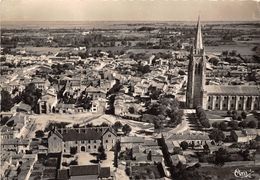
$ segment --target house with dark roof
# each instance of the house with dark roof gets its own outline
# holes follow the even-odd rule
[[[98,179],[107,180],[112,180],[113,178],[110,171],[110,167],[102,167],[98,164],[96,165],[74,165],[69,167],[71,168],[67,169],[62,169],[58,170],[58,178],[56,179],[63,180],[100,180]]]
[[[98,147],[102,144],[105,150],[109,151],[110,150],[111,150],[116,142],[116,132],[110,127],[85,127],[81,128],[66,128],[57,130],[53,130],[49,133],[48,142],[48,152],[56,153],[61,152],[70,154],[72,148],[74,148],[79,152],[96,152],[98,151]]]

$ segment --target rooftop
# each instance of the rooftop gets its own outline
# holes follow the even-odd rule
[[[206,90],[208,94],[215,94],[232,95],[254,95],[259,96],[260,94],[260,87],[258,86],[234,86],[220,85],[222,86],[214,85],[209,85],[205,86],[205,92]]]

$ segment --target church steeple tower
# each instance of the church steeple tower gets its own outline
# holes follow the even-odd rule
[[[201,30],[200,16],[198,16],[197,29],[195,38],[194,45],[195,54],[199,54],[202,53],[203,49],[202,35]]]
[[[205,81],[206,63],[206,59],[204,51],[204,49],[202,41],[202,34],[201,29],[200,16],[198,19],[196,33],[194,44],[191,51],[189,64],[188,69],[188,79],[186,95],[186,103],[188,108],[194,108],[198,106],[203,106],[204,91]]]

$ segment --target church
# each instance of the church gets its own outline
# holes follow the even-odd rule
[[[260,87],[255,85],[250,86],[240,85],[206,85],[206,65],[207,61],[203,45],[201,28],[200,17],[198,20],[196,34],[194,44],[190,52],[190,58],[188,68],[188,80],[186,94],[186,104],[187,108],[194,108],[200,106],[206,110],[246,110],[260,110]]]

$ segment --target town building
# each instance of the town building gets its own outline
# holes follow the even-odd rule
[[[62,152],[66,154],[70,154],[72,148],[76,149],[77,152],[97,152],[100,145],[103,145],[104,149],[108,151],[111,150],[116,142],[116,138],[117,136],[115,131],[110,127],[85,127],[81,128],[72,128],[70,129],[66,128],[57,130],[53,130],[49,133],[48,142],[48,152],[51,153],[57,153]]]
[[[98,164],[96,165],[74,165],[69,167],[71,168],[67,169],[62,169],[58,170],[58,178],[56,179],[63,180],[81,180],[85,179],[96,180],[100,179],[105,180],[112,180],[113,178],[113,176],[111,172],[110,171],[110,167],[102,167]]]

